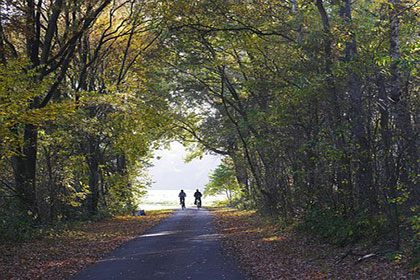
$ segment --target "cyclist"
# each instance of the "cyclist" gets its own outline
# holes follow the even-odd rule
[[[180,204],[181,204],[183,210],[185,207],[185,201],[186,193],[182,190],[181,190],[178,196],[180,200]]]
[[[195,193],[194,194],[195,200],[194,204],[198,206],[199,207],[201,207],[202,201],[201,203],[201,199],[202,195],[201,192],[197,189]]]

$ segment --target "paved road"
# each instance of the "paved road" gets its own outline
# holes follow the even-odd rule
[[[199,280],[241,280],[245,279],[239,272],[236,266],[232,261],[222,254],[220,241],[213,227],[211,213],[204,209],[187,209],[177,211],[168,218],[144,234],[128,242],[96,263],[90,266],[75,277],[75,280],[101,279],[148,280],[182,280],[186,279]]]

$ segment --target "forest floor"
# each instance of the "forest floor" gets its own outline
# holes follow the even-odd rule
[[[88,265],[95,262],[105,254],[116,249],[123,243],[129,240],[151,228],[162,220],[169,216],[172,210],[162,210],[160,211],[148,211],[146,216],[118,216],[112,219],[103,221],[89,223],[72,227],[65,230],[51,231],[48,235],[41,238],[29,240],[24,242],[13,242],[4,244],[0,244],[0,279],[69,279]]]
[[[298,232],[292,228],[285,228],[260,216],[253,211],[241,211],[233,209],[215,208],[214,212],[216,226],[221,234],[226,251],[237,260],[241,269],[247,274],[250,279],[258,280],[281,279],[415,279],[415,276],[410,273],[402,263],[392,262],[385,255],[374,254],[373,248],[368,248],[360,246],[346,247],[337,247],[303,233]]]

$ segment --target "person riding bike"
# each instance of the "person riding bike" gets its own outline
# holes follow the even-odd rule
[[[201,199],[202,195],[201,192],[197,189],[195,193],[194,194],[195,200],[194,204],[201,207],[202,201],[201,203]]]
[[[183,210],[185,207],[185,201],[186,193],[182,190],[181,190],[178,196],[180,200],[180,204],[181,204]]]

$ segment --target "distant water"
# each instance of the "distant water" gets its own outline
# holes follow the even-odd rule
[[[149,190],[147,194],[143,197],[139,205],[139,209],[149,210],[168,209],[180,208],[178,195],[181,190]],[[202,202],[203,206],[211,206],[213,202],[222,200],[226,199],[224,195],[219,195],[215,196],[211,196],[202,198]],[[195,190],[183,189],[187,196],[186,199],[186,207],[195,207],[194,202],[194,194]]]

